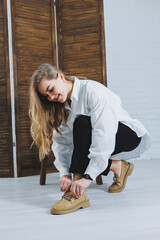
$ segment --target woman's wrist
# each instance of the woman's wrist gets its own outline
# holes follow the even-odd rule
[[[90,176],[89,174],[84,174],[84,178],[87,180],[89,180],[93,181],[93,180]]]

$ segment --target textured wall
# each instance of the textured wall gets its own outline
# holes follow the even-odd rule
[[[152,145],[140,158],[149,159],[159,158],[160,152],[160,93],[160,11],[160,0],[120,0],[104,0],[105,35],[106,39],[107,72],[108,80],[108,87],[111,89],[121,97],[124,106],[131,116],[140,120],[146,127],[150,133],[152,138]]]

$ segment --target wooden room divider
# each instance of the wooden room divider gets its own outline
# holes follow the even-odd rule
[[[11,0],[12,37],[14,85],[15,107],[16,133],[17,172],[17,177],[40,174],[40,162],[38,156],[38,151],[36,147],[30,148],[32,141],[30,134],[30,120],[28,116],[29,98],[29,91],[30,79],[34,70],[42,63],[50,63],[54,65],[58,65],[63,72],[67,75],[83,76],[100,82],[106,85],[106,71],[104,35],[103,6],[103,0],[87,0],[83,1],[71,0],[34,0],[30,1],[26,0]],[[4,22],[6,7],[2,0],[0,0],[0,26],[4,33],[0,32],[0,47],[3,51],[3,57],[0,63],[0,73],[1,93],[0,98],[3,106],[0,106],[0,114],[2,114],[2,128],[0,125],[0,137],[3,143],[0,149],[0,156],[2,160],[0,162],[0,176],[13,176],[12,129],[11,123],[10,94],[10,90],[8,70],[7,28]],[[49,156],[47,172],[54,172],[56,169],[53,164],[54,158],[53,152]]]

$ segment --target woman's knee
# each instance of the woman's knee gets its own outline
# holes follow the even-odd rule
[[[74,122],[73,127],[75,128],[84,127],[91,128],[91,126],[90,117],[88,116],[82,115],[78,115],[80,116],[77,116]]]

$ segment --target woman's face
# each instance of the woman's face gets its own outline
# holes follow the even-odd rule
[[[72,83],[67,81],[64,77],[64,75],[60,73],[58,73],[58,78],[56,79],[46,80],[48,79],[43,78],[40,83],[38,87],[38,89],[39,93],[43,95],[45,97],[50,101],[58,102],[63,103],[70,97],[71,93]]]

